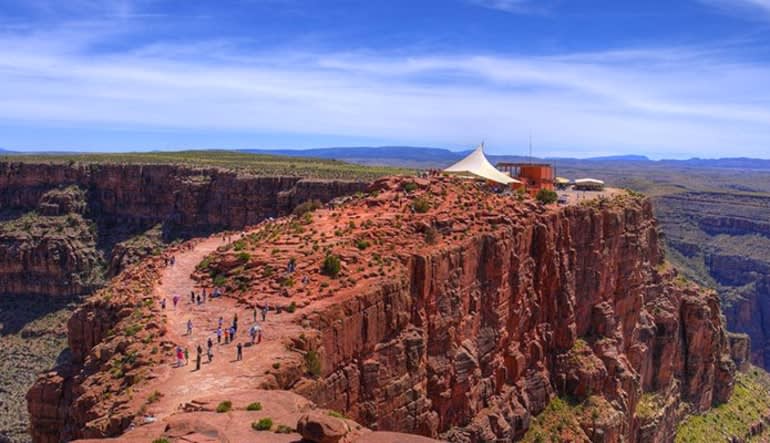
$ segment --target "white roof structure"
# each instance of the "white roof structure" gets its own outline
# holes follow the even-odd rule
[[[449,173],[465,173],[469,174],[502,184],[521,183],[521,182],[498,170],[488,161],[483,152],[483,144],[477,147],[473,152],[463,159],[445,169],[444,172]]]
[[[577,179],[573,182],[576,184],[591,184],[604,185],[605,183],[604,181],[596,179],[590,178],[585,178],[581,179]]]

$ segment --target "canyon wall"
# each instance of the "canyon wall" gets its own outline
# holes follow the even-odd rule
[[[309,319],[320,332],[319,352],[323,362],[322,378],[302,381],[294,389],[326,407],[340,410],[373,429],[394,429],[465,442],[518,439],[526,432],[534,415],[540,413],[555,394],[578,400],[598,396],[607,401],[599,423],[584,423],[584,432],[595,441],[670,441],[683,411],[703,411],[731,396],[734,370],[717,296],[686,283],[664,264],[650,202],[645,200],[602,208],[570,207],[557,212],[520,214],[492,222],[500,225],[493,233],[479,234],[461,242],[410,256],[407,273],[400,279],[371,289],[368,293],[335,305]],[[634,413],[643,395],[661,405],[653,416],[639,416]],[[461,215],[436,226],[448,232],[465,225]]]
[[[86,191],[86,200],[89,215],[108,228],[138,227],[144,230],[162,222],[168,235],[190,235],[229,229],[238,229],[258,222],[267,217],[274,217],[288,213],[297,204],[309,199],[319,199],[323,201],[364,190],[368,184],[364,182],[314,179],[304,179],[300,177],[261,177],[240,174],[234,171],[215,168],[197,168],[175,165],[155,165],[88,164],[74,163],[70,165],[16,162],[0,162],[0,209],[16,209],[31,210],[37,207],[43,195],[52,189],[74,185]]]
[[[229,229],[239,229],[267,218],[287,214],[299,203],[313,199],[328,201],[339,196],[353,194],[366,188],[366,182],[311,179],[296,177],[257,177],[215,168],[194,168],[174,165],[60,164],[0,162],[0,211],[11,214],[2,222],[0,232],[0,294],[36,294],[56,296],[85,295],[103,283],[103,277],[115,275],[126,265],[157,249],[158,242]],[[139,242],[133,240],[138,236],[153,237],[153,241]],[[158,236],[146,235],[156,230],[161,229]]]
[[[751,339],[752,363],[770,369],[770,281],[770,222],[770,198],[762,194],[732,194],[721,192],[686,192],[656,198],[656,208],[672,254],[679,256],[679,261],[690,277],[703,284],[716,287],[721,296],[729,330],[748,334]]]

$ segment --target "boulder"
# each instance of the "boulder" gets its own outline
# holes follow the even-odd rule
[[[346,423],[342,420],[331,416],[314,413],[301,416],[297,423],[297,432],[306,440],[316,443],[338,443],[350,430]]]

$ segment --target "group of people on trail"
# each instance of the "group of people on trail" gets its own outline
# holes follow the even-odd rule
[[[170,265],[173,266],[175,263],[175,256],[171,255],[172,256],[164,256],[163,258],[165,267]]]
[[[235,343],[235,339],[238,329],[238,314],[235,313],[229,326],[225,325],[224,318],[220,315],[215,332],[218,345],[226,345],[231,343]],[[254,323],[249,329],[249,335],[251,339],[251,345],[260,344],[263,336],[262,327],[257,321],[257,312],[261,313],[262,321],[266,321],[270,307],[266,304],[262,307],[255,305],[254,312]],[[177,346],[177,368],[188,364],[189,360],[188,350]],[[213,359],[213,349],[214,345],[213,338],[209,336],[206,340],[206,355],[209,364]],[[203,350],[201,345],[197,345],[196,365],[195,370],[200,370],[202,356]],[[235,361],[241,361],[243,358],[243,342],[236,343],[236,357]],[[192,319],[188,319],[186,323],[186,336],[192,336],[193,330],[193,324]],[[224,337],[224,344],[222,341]]]

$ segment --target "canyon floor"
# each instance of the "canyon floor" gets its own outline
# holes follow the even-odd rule
[[[77,300],[53,300],[40,296],[27,296],[22,300],[8,297],[0,298],[0,441],[3,434],[12,441],[21,443],[30,441],[25,393],[41,371],[47,370],[64,358],[67,346],[66,331],[66,323],[76,304]]]

